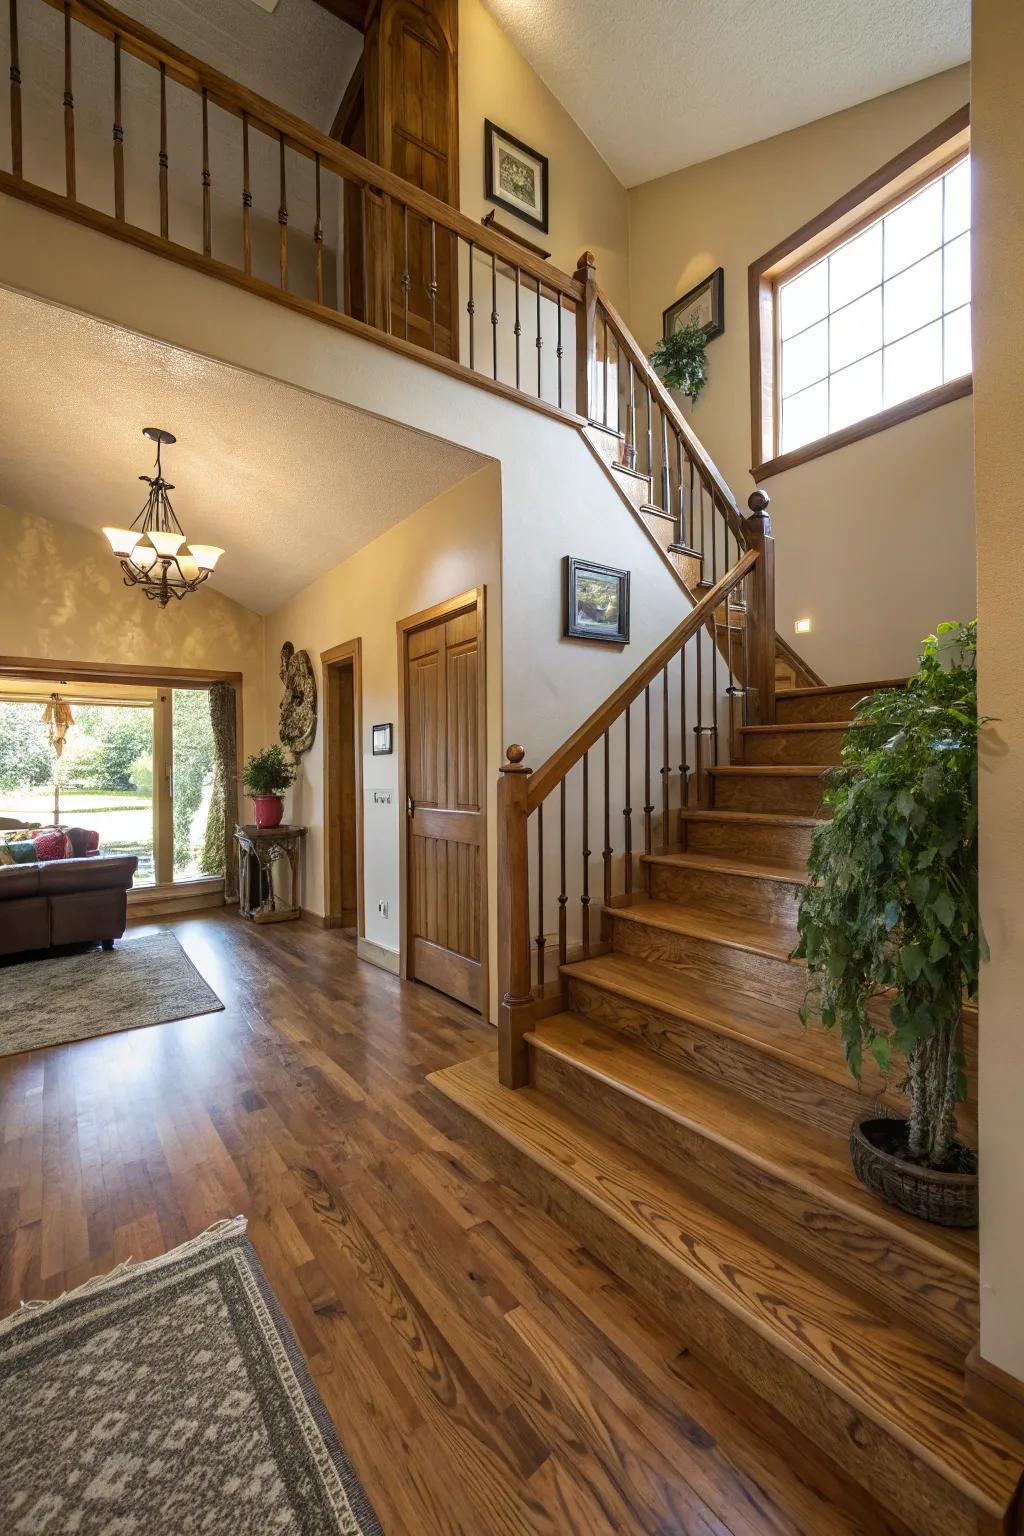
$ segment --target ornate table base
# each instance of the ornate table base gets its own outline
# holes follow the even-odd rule
[[[257,922],[271,922],[291,920],[301,917],[300,895],[301,851],[307,828],[286,825],[270,828],[236,826],[234,835],[238,850],[239,900],[241,915]],[[287,901],[282,890],[282,860],[286,860],[289,872]]]

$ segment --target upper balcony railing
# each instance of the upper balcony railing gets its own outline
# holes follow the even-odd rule
[[[9,0],[10,170],[0,170],[0,190],[378,342],[522,402],[576,422],[595,421],[623,434],[622,459],[650,475],[649,503],[665,516],[666,542],[702,556],[704,582],[714,583],[745,547],[744,525],[728,487],[596,280],[592,257],[585,255],[573,276],[355,152],[183,51],[102,0]]]

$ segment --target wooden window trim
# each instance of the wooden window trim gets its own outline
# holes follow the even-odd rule
[[[908,197],[913,191],[942,174],[969,150],[970,108],[967,104],[873,173],[750,265],[748,272],[750,352],[752,476],[758,482],[971,393],[974,385],[971,374],[951,381],[784,454],[779,454],[776,397],[780,350],[775,293],[780,280],[797,275]]]

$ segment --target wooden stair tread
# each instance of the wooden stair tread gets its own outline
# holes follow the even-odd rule
[[[871,682],[861,682],[841,683],[799,687],[780,690],[776,690],[776,699],[785,699],[820,696],[862,690],[866,694],[885,689],[905,686],[908,679],[903,677],[894,679]]]
[[[546,1172],[613,1220],[629,1240],[645,1249],[811,1375],[958,1488],[992,1519],[1001,1519],[1019,1483],[1024,1447],[963,1406],[963,1363],[955,1350],[923,1336],[867,1296],[777,1250],[740,1221],[703,1202],[699,1194],[604,1136],[533,1089],[507,1090],[498,1084],[493,1053],[431,1075],[429,1081]]]
[[[683,868],[712,873],[773,880],[786,883],[807,884],[807,870],[800,866],[785,866],[772,863],[723,858],[713,854],[684,851],[641,855],[641,863]]]
[[[612,952],[567,964],[561,969],[570,982],[576,979],[640,1005],[645,1005],[796,1064],[800,1069],[855,1091],[857,1086],[850,1076],[836,1039],[823,1029],[804,1029],[797,1011],[738,990],[734,985],[715,982],[645,958]],[[866,1063],[861,1090],[869,1099],[874,1090],[869,1084],[870,1063]]]
[[[794,927],[750,917],[734,912],[722,913],[642,896],[634,896],[632,905],[607,909],[615,921],[631,921],[757,953],[773,959],[788,960],[798,941],[798,933]]]
[[[737,764],[719,765],[708,768],[708,773],[717,777],[729,777],[752,776],[756,777],[779,776],[802,778],[821,777],[830,771],[830,765],[814,764],[810,765],[782,763],[778,764]]]
[[[765,725],[745,725],[739,727],[739,734],[755,736],[759,735],[794,734],[828,731],[848,731],[853,723],[849,720],[816,720],[811,722],[784,722]]]
[[[883,1231],[895,1231],[926,1255],[939,1250],[944,1261],[977,1278],[977,1234],[925,1224],[881,1203],[860,1184],[851,1168],[847,1139],[806,1122],[797,1121],[714,1080],[663,1061],[595,1022],[569,1012],[543,1019],[527,1038],[537,1047],[557,1056],[724,1146],[777,1177],[812,1194],[825,1193],[833,1204],[854,1211],[859,1219]]]
[[[677,813],[681,820],[699,823],[724,822],[747,826],[762,825],[773,827],[795,827],[818,828],[821,824],[820,818],[801,814],[722,809],[683,809]]]

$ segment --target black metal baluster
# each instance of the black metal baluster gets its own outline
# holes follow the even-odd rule
[[[632,894],[632,818],[631,795],[631,747],[630,706],[627,702],[624,714],[625,732],[625,753],[624,770],[625,774],[624,793],[625,804],[623,809],[624,825],[624,889],[627,896]]]
[[[662,706],[663,748],[663,764],[661,770],[662,785],[661,789],[662,809],[662,842],[665,847],[670,846],[669,824],[670,808],[670,744],[669,721],[669,670],[666,662],[662,674],[663,693]]]
[[[696,633],[696,669],[695,682],[696,710],[694,766],[697,800],[697,805],[701,806],[704,802],[703,773],[703,687],[702,664],[702,627]]]
[[[492,361],[493,377],[496,382],[498,378],[498,324],[499,316],[497,306],[497,283],[496,256],[492,253],[491,260],[492,274],[491,290],[492,304],[491,320],[492,332]]]
[[[703,542],[698,546],[695,541],[695,512],[694,489],[694,464],[692,458],[689,458],[689,494],[690,516],[690,528],[689,547],[703,555]]]
[[[609,341],[609,330],[607,316],[603,316],[603,382],[602,386],[603,412],[602,420],[604,426],[608,427],[608,363]]]
[[[23,141],[22,118],[22,79],[20,65],[18,14],[17,0],[9,0],[10,65],[9,69],[12,160],[12,172],[15,177],[21,178],[23,174]]]
[[[64,7],[64,93],[63,98],[65,145],[66,194],[72,202],[76,197],[76,169],[74,99],[72,85],[72,24],[70,0],[65,0]]]
[[[162,61],[159,68],[160,86],[160,141],[158,157],[159,175],[160,224],[160,235],[165,239],[169,239],[169,163],[167,135],[166,66]]]
[[[408,341],[409,329],[410,294],[412,286],[412,281],[409,258],[408,205],[403,205],[403,267],[401,279],[401,285],[403,293],[404,338]]]
[[[564,350],[562,336],[562,313],[563,305],[561,291],[557,295],[557,341],[556,348],[557,370],[557,404],[560,409],[563,403],[562,359]]]
[[[646,685],[644,692],[644,718],[645,740],[644,775],[644,853],[649,856],[652,852],[652,823],[653,805],[651,799],[651,728],[650,705],[650,686]]]
[[[645,386],[647,395],[647,415],[646,419],[647,433],[647,473],[651,481],[651,494],[653,494],[653,476],[654,472],[653,453],[653,398],[649,386]]]
[[[521,366],[520,353],[521,324],[520,317],[520,269],[518,265],[515,270],[514,305],[515,368],[515,377],[516,389],[520,387]]]
[[[669,452],[668,419],[663,409],[661,413],[662,429],[662,508],[666,513],[671,514],[671,498]]]
[[[243,176],[242,209],[244,270],[247,275],[251,275],[252,267],[252,197],[250,175],[249,130],[248,115],[243,111],[242,116],[243,146]]]
[[[114,33],[114,108],[112,134],[112,149],[114,173],[114,199],[115,219],[124,222],[125,214],[124,151],[123,143],[124,135],[122,116],[122,92],[121,47],[120,34]]]
[[[605,844],[603,851],[604,879],[604,906],[610,906],[612,897],[612,856],[613,852],[610,836],[610,750],[609,733],[606,729],[604,736],[604,835]]]
[[[713,764],[717,767],[719,759],[719,707],[720,703],[717,682],[719,651],[718,626],[719,620],[717,610],[713,616],[712,637],[711,685],[712,691],[712,744]],[[716,585],[718,576],[717,563],[717,541],[716,537],[717,515],[713,489],[710,494],[711,547],[712,555],[712,585]],[[724,611],[725,620],[728,625],[728,601],[726,600]],[[702,491],[702,511],[703,509],[703,489]]]
[[[542,303],[541,281],[537,277],[537,332],[536,337],[537,359],[537,393],[538,399],[542,399],[542,352],[543,346],[541,301]]]
[[[688,759],[689,753],[687,730],[687,704],[686,655],[685,646],[680,650],[680,711],[681,751],[680,778],[681,782],[680,799],[682,808],[689,808],[689,781],[690,771]]]
[[[474,296],[474,241],[468,241],[468,298],[467,307],[469,338],[469,367],[473,370],[475,362],[475,326],[474,319],[476,308]]]
[[[315,297],[318,304],[324,304],[323,253],[324,240],[323,233],[321,198],[321,160],[318,152],[314,156],[315,168],[315,218],[313,236],[314,254]]]
[[[207,87],[203,87],[201,93],[202,127],[202,171],[201,175],[203,220],[203,255],[210,258],[212,252],[212,196],[209,154],[208,95]]]
[[[278,212],[279,234],[279,269],[280,287],[285,291],[288,287],[288,218],[286,180],[286,164],[285,141],[283,133],[279,133],[279,158],[280,204]]]
[[[633,364],[630,359],[629,364],[628,393],[628,445],[632,449],[633,463],[632,467],[636,468],[636,407],[635,372]]]
[[[590,919],[589,868],[591,853],[589,846],[589,750],[582,758],[582,850],[581,921],[581,931],[584,953],[590,955]]]
[[[542,994],[545,983],[544,894],[543,845],[543,803],[537,807],[537,883],[538,929],[535,941],[537,953],[537,982],[539,990]]]
[[[437,299],[439,288],[437,273],[436,244],[436,222],[431,218],[430,223],[430,278],[428,286],[431,318],[431,350],[436,352],[437,310]]]
[[[567,883],[566,872],[566,780],[564,776],[560,782],[560,890],[558,900],[559,911],[558,918],[559,966],[565,966],[567,957],[567,896],[566,887]]]

